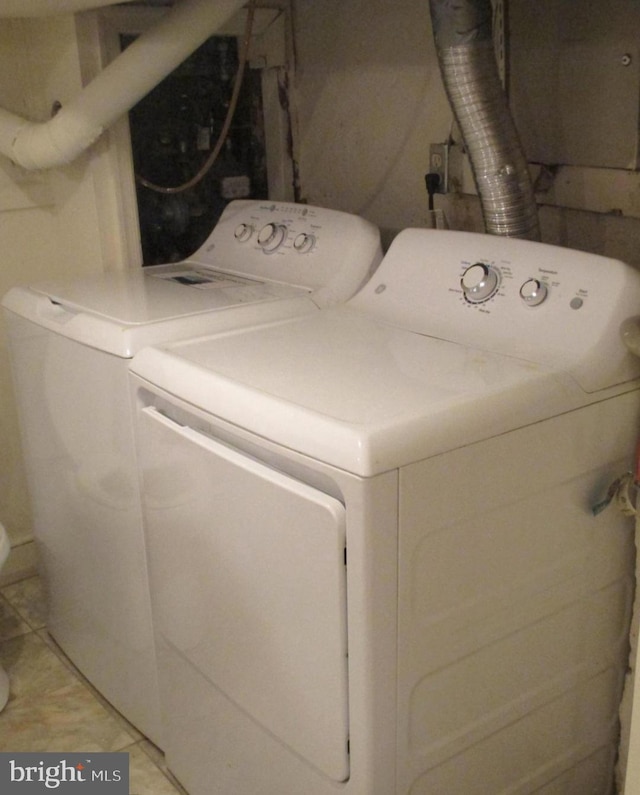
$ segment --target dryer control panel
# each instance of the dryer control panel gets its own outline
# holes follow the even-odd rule
[[[640,376],[640,362],[627,351],[620,329],[640,314],[640,272],[617,260],[531,241],[479,234],[439,230],[411,229],[399,233],[372,280],[349,303],[395,325],[439,338],[569,371],[585,391],[593,392]]]

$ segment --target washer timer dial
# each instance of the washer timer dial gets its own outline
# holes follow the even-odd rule
[[[286,226],[275,223],[269,223],[260,230],[257,241],[261,248],[266,252],[273,252],[283,243],[286,238],[287,232]]]
[[[465,299],[471,303],[480,303],[485,301],[492,297],[498,290],[500,280],[498,272],[488,265],[481,263],[475,263],[467,268],[464,272],[461,279],[461,285]]]

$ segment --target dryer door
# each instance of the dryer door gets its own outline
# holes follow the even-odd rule
[[[203,678],[279,740],[333,780],[342,781],[349,777],[348,729],[345,534],[345,506],[337,500],[154,410],[146,407],[141,416],[141,464],[155,628],[160,644],[199,670]],[[173,687],[160,672],[164,687]]]

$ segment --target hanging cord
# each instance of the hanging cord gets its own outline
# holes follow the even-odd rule
[[[254,17],[256,0],[251,0],[249,4],[238,68],[236,74],[231,98],[224,123],[213,150],[197,173],[185,183],[174,187],[166,187],[158,185],[136,174],[136,181],[147,189],[164,194],[175,194],[183,192],[197,185],[213,166],[226,140],[235,112],[247,62]]]

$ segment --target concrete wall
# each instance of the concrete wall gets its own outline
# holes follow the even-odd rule
[[[431,37],[427,0],[398,0],[392,4],[383,0],[296,0],[294,17],[296,52],[295,95],[299,140],[298,156],[301,194],[307,201],[359,213],[378,224],[388,236],[403,227],[426,224],[427,202],[423,176],[428,169],[429,143],[446,139],[452,118],[442,87]]]

